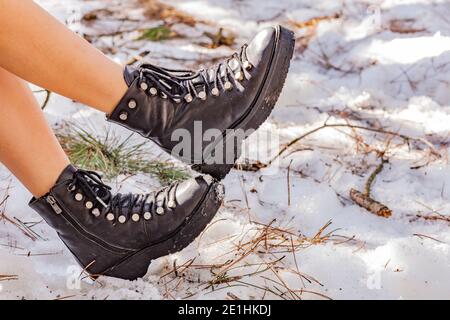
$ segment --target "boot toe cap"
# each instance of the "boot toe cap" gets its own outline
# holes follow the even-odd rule
[[[223,193],[219,190],[223,190],[223,186],[208,175],[204,175],[182,182],[177,188],[176,197],[178,203],[183,205],[185,208],[194,209],[196,205],[203,200],[208,192],[213,188],[216,192],[217,201],[221,201],[223,198]]]
[[[255,37],[250,43],[247,49],[247,55],[251,63],[258,65],[262,61],[264,61],[270,57],[273,51],[276,42],[277,34],[277,28],[273,27],[269,27],[264,29],[258,33]]]

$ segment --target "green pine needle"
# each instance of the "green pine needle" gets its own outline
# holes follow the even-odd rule
[[[118,137],[108,129],[102,138],[95,136],[84,129],[73,125],[69,129],[66,127],[58,131],[57,136],[63,148],[68,155],[72,163],[81,168],[89,170],[99,171],[105,174],[106,178],[112,178],[122,174],[130,174],[132,175],[140,173],[149,174],[158,178],[163,185],[169,184],[175,181],[181,181],[189,178],[188,172],[176,167],[171,163],[155,161],[148,161],[149,155],[144,149],[145,143],[135,144],[130,141],[132,135],[125,138]]]

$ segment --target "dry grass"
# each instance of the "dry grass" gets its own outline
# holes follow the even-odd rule
[[[71,124],[62,127],[57,130],[56,134],[63,148],[73,163],[81,168],[90,170],[99,171],[105,174],[107,178],[112,178],[121,174],[134,175],[140,173],[149,174],[154,176],[159,179],[162,184],[166,185],[173,182],[187,179],[189,175],[186,171],[169,162],[164,162],[153,160],[149,160],[150,156],[145,147],[145,143],[133,143],[131,140],[132,135],[125,138],[121,138],[109,130],[98,136],[91,133],[86,130],[75,125]]]
[[[145,13],[146,17],[152,20],[159,20],[163,21],[165,25],[181,24],[185,24],[189,26],[194,27],[199,21],[190,15],[178,10],[174,7],[163,3],[157,0],[140,0],[141,5],[145,8]]]
[[[7,215],[6,210],[7,204],[9,197],[10,183],[4,192],[0,201],[0,221],[4,221],[12,225],[21,231],[21,233],[33,241],[39,240],[46,240],[32,229],[42,222],[42,220],[37,222],[24,222],[16,217],[12,218]]]
[[[211,40],[211,43],[206,43],[201,45],[210,49],[215,49],[221,46],[225,46],[232,47],[235,43],[236,36],[231,32],[229,31],[224,31],[224,29],[223,28],[219,28],[218,32],[214,33],[205,32],[204,34]]]
[[[278,221],[274,220],[269,224],[263,224],[256,222],[252,222],[253,228],[243,234],[236,236],[231,236],[218,242],[230,242],[234,244],[229,252],[224,252],[213,260],[225,262],[210,264],[195,264],[195,258],[180,264],[167,267],[167,271],[160,279],[166,291],[165,298],[169,299],[173,297],[173,293],[185,283],[191,288],[194,282],[200,287],[198,292],[188,292],[186,298],[190,298],[200,293],[205,294],[222,290],[229,290],[234,287],[244,287],[253,289],[257,299],[270,299],[277,298],[285,300],[301,300],[304,294],[314,295],[322,298],[331,299],[325,295],[306,288],[310,285],[322,287],[320,281],[309,275],[302,272],[296,257],[300,251],[315,245],[322,245],[328,243],[340,244],[355,241],[354,237],[347,237],[336,234],[337,230],[329,230],[332,221],[326,223],[317,233],[309,237],[293,230],[276,225]],[[291,288],[283,278],[282,273],[295,275],[302,284],[302,288]],[[200,281],[196,276],[202,270],[208,270],[212,276],[210,280]],[[227,296],[233,295],[233,299],[240,299],[235,294],[228,292]],[[285,262],[290,255],[292,259],[290,263]],[[207,233],[210,226],[204,231]],[[203,241],[201,236],[199,241]]]
[[[311,28],[315,27],[320,23],[326,21],[330,21],[335,20],[341,18],[342,14],[340,13],[336,13],[333,15],[315,17],[311,19],[302,22],[293,20],[290,20],[290,24],[297,28]]]

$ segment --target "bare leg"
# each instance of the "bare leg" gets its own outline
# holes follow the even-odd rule
[[[114,108],[126,91],[127,87],[123,79],[123,68],[96,49],[86,41],[68,29],[31,0],[0,0],[0,66],[23,79],[42,87],[100,110],[109,114]]]
[[[27,188],[32,194],[38,197],[46,194],[56,181],[59,175],[69,163],[68,159],[48,125],[39,106],[32,93],[25,82],[0,67],[0,161],[7,166],[10,170]]]

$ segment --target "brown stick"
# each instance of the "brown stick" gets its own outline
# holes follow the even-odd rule
[[[321,126],[316,128],[294,139],[288,143],[288,144],[281,148],[277,155],[269,161],[268,165],[270,165],[291,147],[300,141],[309,136],[324,129],[329,128],[346,128],[362,130],[372,132],[394,136],[399,138],[408,143],[412,141],[420,142],[428,146],[437,157],[439,154],[432,144],[424,138],[418,138],[412,137],[392,131],[362,126],[358,125],[346,124],[329,124],[326,122]]]
[[[392,212],[389,208],[373,199],[368,195],[362,193],[354,189],[351,189],[350,194],[351,199],[357,204],[363,208],[376,215],[381,217],[388,218],[392,216]]]
[[[375,170],[369,177],[366,183],[365,187],[365,191],[364,195],[370,197],[372,184],[373,184],[377,176],[384,168],[384,164],[388,162],[384,159],[383,158],[380,164],[379,164]]]
[[[48,90],[44,90],[44,91],[46,94],[46,95],[45,99],[41,107],[42,110],[44,110],[47,106],[50,100],[50,99],[52,92]]]
[[[291,160],[287,170],[287,180],[288,198],[288,205],[290,208],[291,204],[291,188],[290,175],[291,167],[293,160],[292,158]]]

